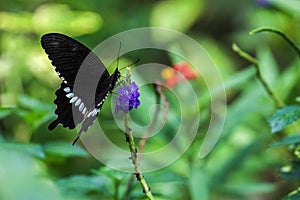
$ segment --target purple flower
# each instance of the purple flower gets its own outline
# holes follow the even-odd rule
[[[140,103],[140,102],[138,98],[140,95],[138,91],[138,87],[135,82],[131,82],[130,85],[119,87],[118,92],[118,97],[114,99],[115,107],[115,114],[118,114],[120,110],[124,112],[125,114],[134,107],[136,110]]]
[[[270,4],[269,0],[255,0],[255,2],[259,5],[263,7],[266,7],[270,5]]]

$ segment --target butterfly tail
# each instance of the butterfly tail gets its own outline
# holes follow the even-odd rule
[[[55,120],[49,124],[48,128],[49,130],[53,130],[58,124],[58,122],[59,124],[58,119]]]
[[[82,132],[81,130],[78,134],[78,135],[75,139],[72,144],[74,147],[75,144],[78,140],[79,139]]]
[[[83,132],[86,132],[91,125],[92,125],[96,118],[98,114],[98,113],[93,116],[89,117],[85,119],[79,132],[78,133],[77,137],[76,138],[73,142],[72,145],[74,145],[78,140]]]

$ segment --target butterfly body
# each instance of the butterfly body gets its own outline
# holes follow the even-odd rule
[[[117,67],[112,75],[109,74],[101,60],[89,49],[77,41],[65,35],[57,33],[50,33],[42,36],[41,41],[42,46],[50,59],[58,75],[62,81],[60,88],[55,92],[56,96],[54,102],[57,106],[55,113],[58,117],[48,126],[49,130],[53,130],[58,124],[62,124],[63,127],[74,129],[81,122],[82,126],[78,133],[78,136],[73,143],[74,144],[82,133],[86,131],[92,125],[101,109],[102,106],[107,97],[113,90],[120,76],[120,74]]]

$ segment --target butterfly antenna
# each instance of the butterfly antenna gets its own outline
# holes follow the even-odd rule
[[[119,71],[123,70],[123,69],[131,66],[134,65],[140,61],[140,59],[138,59],[132,63],[131,64],[120,69]]]
[[[121,48],[121,42],[120,42],[118,54],[117,64],[117,68],[119,65],[119,61]]]

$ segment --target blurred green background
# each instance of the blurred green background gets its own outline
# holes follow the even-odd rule
[[[105,167],[86,152],[82,145],[70,146],[76,132],[58,127],[51,133],[47,128],[49,122],[55,118],[54,92],[61,85],[59,79],[40,45],[40,37],[47,32],[60,32],[73,37],[91,48],[114,34],[133,28],[154,26],[170,28],[188,35],[203,45],[219,69],[225,84],[227,99],[227,118],[220,140],[214,150],[204,159],[198,159],[199,148],[209,121],[210,101],[206,97],[207,93],[197,86],[196,81],[190,80],[199,93],[202,123],[197,138],[185,154],[170,166],[155,172],[144,174],[156,199],[183,199],[190,200],[223,199],[271,200],[281,199],[298,186],[297,180],[285,180],[279,177],[278,170],[292,159],[287,148],[269,148],[270,144],[277,139],[272,135],[266,120],[276,111],[276,106],[255,77],[255,70],[253,66],[233,52],[231,48],[232,43],[236,43],[243,49],[256,57],[264,77],[273,90],[288,104],[295,104],[299,91],[299,61],[297,55],[283,39],[273,33],[247,34],[252,30],[262,26],[271,26],[279,29],[291,38],[296,44],[300,44],[300,0],[246,0],[240,1],[204,0],[132,1],[111,0],[61,1],[34,1],[1,0],[0,5],[0,173],[0,200],[47,199],[145,199],[137,180],[133,184],[132,189],[126,193],[130,179],[130,174],[119,172]],[[151,54],[147,53],[138,55],[141,60],[173,65],[172,60],[165,54]],[[160,134],[167,135],[150,141],[145,146],[149,149],[155,149],[168,143],[168,132],[177,125],[169,123],[169,128]],[[105,103],[100,120],[108,130],[119,132],[112,122],[109,103]],[[155,100],[153,91],[146,88],[142,95],[144,99]],[[115,142],[126,146],[124,136],[119,133]],[[138,118],[147,122],[148,118],[141,119],[144,115],[134,111]],[[129,63],[137,59],[129,57],[122,60]],[[182,105],[189,109],[196,105]],[[288,128],[283,134],[293,133]],[[174,103],[172,111],[178,104]]]

